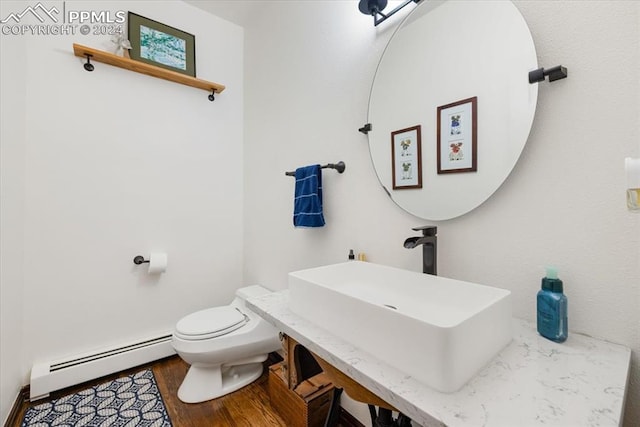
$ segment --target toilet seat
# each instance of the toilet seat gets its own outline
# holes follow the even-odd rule
[[[225,335],[238,329],[244,326],[249,320],[248,316],[241,312],[238,308],[230,306],[224,306],[205,309],[186,316],[177,323],[174,334],[179,337],[186,340],[203,340]]]

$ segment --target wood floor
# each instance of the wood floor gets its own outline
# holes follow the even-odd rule
[[[197,404],[186,404],[177,399],[177,391],[188,369],[188,365],[177,356],[164,360],[159,364],[152,367],[158,385],[174,427],[190,427],[209,426],[214,427],[275,426],[287,427],[287,425],[271,407],[268,392],[268,368],[257,381],[235,392],[214,400]]]
[[[188,365],[177,356],[173,356],[159,361],[64,390],[52,393],[49,399],[55,399],[100,383],[147,368],[152,369],[170,418],[174,427],[273,427],[289,427],[271,407],[268,392],[268,369],[266,369],[261,378],[243,389],[214,400],[197,404],[184,404],[177,397],[177,390],[188,369]],[[5,427],[19,427],[24,414],[31,403],[25,402],[16,414],[15,421]],[[41,400],[34,403],[39,404],[45,401]]]

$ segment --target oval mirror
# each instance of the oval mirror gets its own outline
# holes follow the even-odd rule
[[[385,49],[374,78],[370,96],[368,120],[372,127],[368,135],[371,158],[379,180],[394,202],[413,215],[428,220],[451,219],[471,211],[490,197],[507,177],[515,165],[524,147],[532,125],[537,99],[537,84],[528,84],[528,72],[538,68],[534,43],[526,22],[511,1],[445,1],[427,0],[417,5],[398,28]]]

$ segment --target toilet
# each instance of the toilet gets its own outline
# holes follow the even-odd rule
[[[181,401],[187,403],[197,403],[213,399],[235,391],[249,384],[261,376],[263,369],[263,363],[267,358],[269,353],[281,349],[278,330],[247,308],[245,302],[249,298],[261,296],[271,292],[258,285],[237,289],[235,298],[230,305],[206,309],[187,315],[178,321],[172,336],[172,346],[183,360],[191,365],[178,391],[178,396]]]

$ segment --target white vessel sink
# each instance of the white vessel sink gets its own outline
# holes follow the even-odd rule
[[[367,262],[351,261],[346,263],[331,265],[289,273],[290,308],[293,312],[438,391],[448,393],[457,391],[512,340],[510,292],[502,289],[399,269]]]

